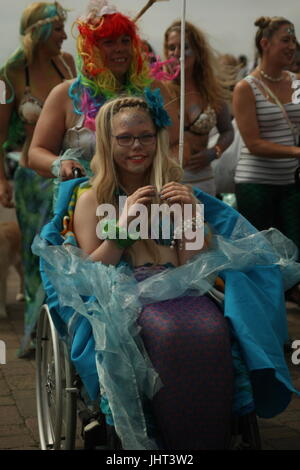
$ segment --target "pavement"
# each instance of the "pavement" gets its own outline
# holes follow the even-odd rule
[[[34,360],[26,360],[17,358],[17,353],[23,333],[23,313],[24,303],[16,301],[16,295],[18,291],[19,284],[19,280],[15,270],[11,268],[8,279],[7,286],[7,319],[0,319],[0,340],[4,341],[6,346],[6,364],[0,364],[0,449],[23,450],[39,450],[39,443],[36,411],[35,394],[35,364]],[[5,209],[0,204],[0,221],[6,221],[15,220],[15,211],[12,209]]]
[[[18,277],[13,269],[9,272],[7,299],[7,307],[8,315],[7,319],[0,319],[0,339],[6,343],[6,364],[0,365],[0,450],[38,450],[39,446],[35,392],[35,363],[33,359],[17,359],[17,352],[23,332],[23,303],[15,300],[18,289]],[[284,412],[272,419],[258,419],[262,442],[262,450],[300,450],[300,398],[294,395],[292,401]],[[300,340],[300,308],[291,303],[287,303],[289,333],[292,338]],[[300,391],[300,365],[293,365],[291,361],[291,353],[287,353],[286,357],[295,387]],[[15,219],[14,211],[1,208],[0,213],[0,221]]]

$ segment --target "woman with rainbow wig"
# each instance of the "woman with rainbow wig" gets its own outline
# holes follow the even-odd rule
[[[6,176],[4,163],[5,153],[14,150],[21,150],[18,168],[15,173],[14,184],[16,211],[22,237],[22,254],[25,278],[25,311],[24,315],[25,333],[21,346],[20,355],[24,355],[29,348],[31,332],[34,328],[40,305],[43,299],[43,294],[39,273],[38,258],[33,255],[30,248],[35,235],[48,219],[52,196],[52,184],[28,168],[28,151],[34,128],[42,109],[45,100],[51,89],[64,80],[74,77],[76,73],[74,61],[71,55],[61,51],[62,42],[67,38],[64,28],[66,17],[66,11],[58,3],[34,2],[27,6],[23,12],[20,23],[20,46],[8,59],[0,70],[0,79],[4,81],[6,86],[6,103],[0,105],[0,203],[5,207],[13,207],[12,198],[13,194],[12,187]]]
[[[94,154],[95,148],[95,118],[99,109],[107,100],[122,94],[148,96],[148,100],[156,102],[161,100],[160,90],[151,91],[153,84],[150,74],[148,61],[143,44],[138,34],[136,24],[129,18],[115,9],[104,0],[92,0],[88,6],[86,15],[79,18],[76,22],[78,31],[77,46],[77,60],[78,76],[76,80],[62,84],[55,88],[49,96],[35,132],[29,153],[31,167],[35,169],[40,175],[50,178],[57,177],[61,180],[73,178],[74,168],[79,168],[83,174],[90,174],[90,161]]]

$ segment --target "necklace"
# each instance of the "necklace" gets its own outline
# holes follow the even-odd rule
[[[267,74],[260,68],[259,71],[262,76],[263,77],[273,82],[277,82],[281,81],[284,77],[283,72],[280,77],[277,78],[273,77],[272,77]]]

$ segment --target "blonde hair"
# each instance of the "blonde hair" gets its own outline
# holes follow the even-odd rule
[[[257,18],[254,24],[258,29],[255,38],[255,44],[260,57],[263,53],[263,51],[260,43],[262,38],[271,39],[273,36],[279,29],[282,25],[287,24],[293,25],[292,22],[283,17],[270,17],[262,16]]]
[[[7,100],[7,104],[13,101],[15,97],[14,89],[9,76],[11,71],[15,68],[27,64],[31,64],[33,60],[35,51],[39,43],[47,40],[52,31],[54,21],[57,21],[57,17],[61,18],[61,21],[64,21],[66,17],[66,10],[62,8],[58,2],[51,3],[41,2],[33,2],[24,9],[20,22],[20,31],[21,45],[8,59],[4,65],[0,68],[0,75],[6,82],[10,90],[10,96]]]
[[[92,184],[96,192],[98,203],[116,203],[115,194],[119,186],[117,171],[113,159],[113,151],[111,143],[111,137],[113,126],[113,117],[118,113],[126,109],[140,109],[152,119],[151,115],[146,102],[142,97],[125,96],[116,98],[107,102],[101,107],[96,119],[96,151],[91,163],[91,168],[95,176],[92,179]],[[179,181],[182,176],[182,170],[176,161],[170,157],[168,134],[167,129],[161,128],[157,130],[157,148],[152,167],[149,176],[149,184],[155,186],[159,191],[163,185],[170,181]]]
[[[51,3],[45,2],[33,2],[25,9],[22,15],[20,25],[20,33],[22,46],[27,63],[32,63],[34,52],[39,42],[47,40],[51,33],[53,28],[53,23],[55,21],[64,21],[66,18],[66,10],[64,10],[58,2]],[[54,20],[51,22],[51,17]],[[38,25],[40,21],[41,25]]]
[[[218,59],[222,76],[226,77],[227,82],[229,90],[233,90],[235,85],[238,80],[238,75],[242,67],[238,60],[234,55],[230,54],[221,54],[223,55],[219,55]]]
[[[209,104],[217,110],[221,109],[222,102],[228,98],[227,88],[228,84],[226,78],[222,78],[220,68],[217,57],[213,50],[210,46],[203,32],[190,22],[186,22],[185,30],[186,32],[186,37],[195,55],[195,62],[193,71],[193,75],[196,84],[199,84],[199,92],[207,104]],[[173,32],[181,32],[181,20],[176,20],[166,29],[164,36],[164,51],[165,57],[167,57],[168,49],[167,47],[169,34]]]
[[[120,186],[118,179],[118,173],[114,164],[111,138],[113,127],[113,117],[122,110],[137,109],[145,113],[152,119],[151,115],[146,102],[142,97],[119,97],[107,102],[101,107],[96,119],[96,152],[91,162],[91,168],[95,176],[91,180],[92,186],[95,190],[98,204],[108,203],[112,204],[117,208],[118,206],[117,193]],[[157,129],[157,146],[152,166],[149,172],[148,184],[155,186],[159,192],[163,185],[171,181],[180,181],[182,177],[182,170],[176,161],[170,157],[168,133],[166,129],[162,128]],[[159,257],[157,251],[157,247],[154,241],[149,239],[138,242],[143,244],[143,249],[147,251],[156,265],[159,261]],[[130,257],[132,262],[134,262],[134,246],[126,250],[126,254]],[[158,197],[155,203],[160,204]]]

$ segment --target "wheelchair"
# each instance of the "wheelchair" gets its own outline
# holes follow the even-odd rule
[[[36,381],[38,425],[41,450],[72,450],[76,448],[108,450],[123,449],[113,426],[107,425],[105,418],[100,409],[99,400],[92,404],[79,373],[75,369],[70,358],[70,345],[57,329],[56,320],[53,316],[53,311],[46,303],[41,310],[38,322],[36,341]],[[242,416],[232,418],[231,427],[231,433],[226,449],[235,450],[261,450],[261,443],[259,429],[255,412],[251,412]],[[52,239],[50,241],[45,238],[50,245],[56,245],[60,244],[62,220],[73,189],[81,180],[72,180],[62,184],[66,185],[66,193],[63,197],[62,209],[58,211],[54,217],[55,222],[50,229]],[[209,291],[210,296],[221,308],[225,296],[214,288]],[[223,217],[224,223],[228,227],[227,217]],[[226,214],[232,208],[224,209]],[[81,433],[80,424],[77,418],[81,421]],[[218,202],[214,204],[225,204]]]
[[[85,449],[106,448],[107,440],[107,432],[104,417],[99,409],[86,404],[85,399],[86,394],[79,376],[71,362],[68,348],[65,341],[60,338],[52,318],[48,305],[44,304],[41,309],[38,322],[36,336],[36,395],[38,430],[41,450],[74,450],[78,446]],[[119,444],[117,437],[111,433],[117,443],[116,448]],[[77,424],[80,417],[81,429]]]
[[[47,305],[44,305],[40,312],[36,335],[36,386],[37,408],[37,417],[41,450],[46,450],[73,449],[75,444],[76,432],[76,402],[78,390],[75,384],[75,373],[68,356],[68,352],[65,343],[60,340]]]
[[[122,449],[120,441],[113,428],[107,429],[104,417],[99,408],[92,409],[84,402],[85,392],[79,376],[71,362],[69,352],[65,341],[60,338],[53,321],[47,303],[41,309],[37,328],[36,343],[36,387],[38,427],[41,450],[74,450],[79,447],[88,450],[94,449],[99,450],[118,450]],[[261,450],[261,442],[259,429],[255,412],[238,418],[232,418],[230,440],[227,447],[228,450]],[[214,288],[209,294],[219,305],[223,300],[223,296]],[[81,424],[81,431],[77,424],[79,416]]]

